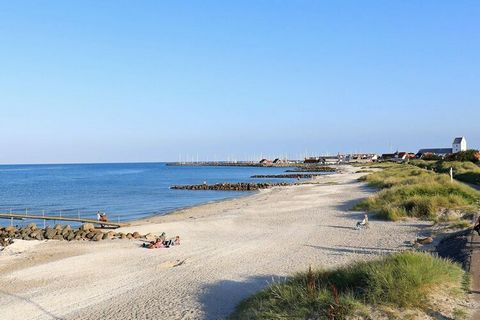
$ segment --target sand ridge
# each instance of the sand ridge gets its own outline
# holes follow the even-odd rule
[[[140,248],[141,241],[64,242],[50,241],[26,248],[17,255],[0,254],[0,318],[5,319],[45,319],[224,319],[241,300],[270,283],[298,271],[303,271],[310,266],[328,268],[361,259],[368,259],[407,248],[405,243],[414,239],[428,226],[429,222],[388,222],[371,219],[371,229],[358,231],[353,228],[363,213],[348,211],[355,202],[369,195],[373,190],[358,182],[354,167],[343,173],[315,178],[316,183],[265,190],[251,196],[208,204],[182,210],[170,215],[145,219],[119,231],[127,232],[154,233],[166,232],[168,236],[181,235],[183,244],[172,248],[151,250]],[[54,252],[61,253],[49,257]]]

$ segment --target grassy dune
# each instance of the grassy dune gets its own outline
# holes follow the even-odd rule
[[[284,283],[272,284],[267,288],[242,302],[230,318],[235,320],[256,319],[344,319],[350,316],[368,316],[372,310],[368,307],[388,306],[395,308],[409,308],[425,310],[431,307],[429,301],[430,293],[434,292],[438,296],[447,296],[462,293],[466,277],[462,269],[457,265],[449,261],[424,253],[404,252],[385,257],[381,259],[368,262],[359,262],[334,270],[311,271],[295,275]]]
[[[467,186],[457,182],[451,182],[448,175],[432,172],[409,164],[394,164],[384,167],[384,170],[364,176],[360,179],[371,185],[381,189],[378,193],[362,201],[353,208],[357,210],[371,211],[388,220],[397,220],[406,217],[414,217],[431,220],[438,220],[440,210],[449,210],[471,211],[478,207],[480,196],[479,192]]]
[[[430,170],[434,170],[440,173],[449,173],[450,168],[453,168],[454,176],[457,180],[477,185],[480,185],[480,166],[474,163],[466,161],[467,162],[453,161],[435,161],[415,160],[410,162],[412,164],[419,167]]]

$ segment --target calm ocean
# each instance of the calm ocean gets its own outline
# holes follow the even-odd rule
[[[47,215],[77,216],[95,218],[97,210],[106,212],[110,219],[123,221],[142,218],[155,214],[163,214],[179,208],[247,194],[243,192],[172,190],[168,188],[174,184],[199,184],[205,181],[210,184],[221,182],[287,181],[290,179],[251,179],[250,176],[258,174],[280,174],[289,168],[241,167],[204,167],[168,166],[164,163],[130,163],[126,164],[76,164],[54,165],[0,165],[0,212],[17,212],[25,213],[26,208],[29,214],[42,214],[43,209]],[[0,224],[8,224],[8,220],[0,220]]]

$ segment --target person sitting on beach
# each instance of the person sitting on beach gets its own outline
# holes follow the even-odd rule
[[[97,212],[97,220],[103,222],[109,221],[108,220],[107,215],[105,213],[98,211]],[[104,224],[100,224],[100,225],[102,229],[105,225]]]
[[[473,229],[476,231],[477,231],[477,232],[480,237],[480,216],[479,216],[475,224]]]
[[[107,215],[106,214],[106,213],[98,211],[97,212],[97,220],[100,221],[107,221],[108,219]]]
[[[363,227],[368,228],[368,224],[369,224],[368,220],[368,216],[365,212],[364,217],[364,218],[361,222],[357,222],[356,227],[357,231],[358,230]]]

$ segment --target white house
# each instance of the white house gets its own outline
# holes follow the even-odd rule
[[[456,153],[462,151],[466,151],[467,149],[467,145],[465,137],[456,137],[453,142],[452,145],[452,153]]]

